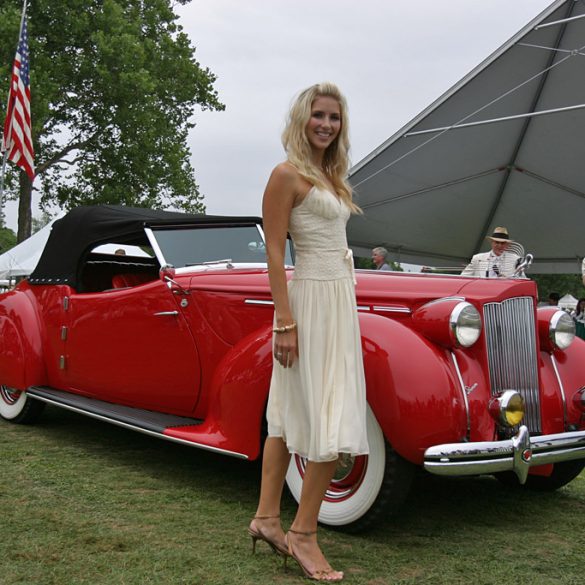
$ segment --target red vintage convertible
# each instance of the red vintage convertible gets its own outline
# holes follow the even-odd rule
[[[0,416],[13,423],[32,423],[48,403],[154,436],[219,453],[252,460],[260,455],[272,360],[271,348],[273,308],[268,281],[261,219],[250,217],[213,217],[112,206],[79,207],[55,223],[35,272],[13,290],[0,296]],[[536,285],[528,279],[480,279],[430,274],[383,273],[357,270],[357,297],[367,384],[369,457],[342,457],[321,510],[320,522],[360,530],[398,508],[407,495],[416,467],[441,476],[492,474],[504,481],[538,489],[555,489],[573,480],[585,466],[585,342],[575,338],[572,318],[555,308],[536,308]],[[299,497],[305,461],[293,456],[286,481],[293,495]],[[124,255],[106,251],[137,245]],[[295,263],[292,245],[286,261]]]

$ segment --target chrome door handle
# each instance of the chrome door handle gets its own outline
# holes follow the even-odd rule
[[[176,316],[180,313],[179,312],[175,310],[176,311],[166,311],[155,313],[154,316]]]

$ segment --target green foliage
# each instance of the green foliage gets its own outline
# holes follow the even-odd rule
[[[10,229],[3,226],[0,230],[0,254],[2,254],[10,249],[16,245],[17,241],[16,234]]]
[[[178,23],[172,0],[36,0],[28,7],[29,21],[33,134],[36,157],[37,174],[42,176],[42,204],[53,202],[66,209],[83,204],[115,203],[160,208],[172,206],[189,211],[204,211],[186,141],[196,106],[205,109],[224,109],[213,86],[215,75],[195,60],[195,49]],[[15,51],[22,4],[20,0],[0,0],[0,87],[8,87],[8,77]],[[18,189],[13,179],[8,187]]]
[[[581,275],[575,274],[532,274],[528,273],[527,276],[536,282],[538,288],[539,300],[546,300],[551,292],[558,292],[561,297],[566,294],[571,294],[577,299],[585,297],[585,288],[583,284]]]
[[[33,234],[37,232],[51,222],[52,218],[50,213],[46,211],[43,211],[40,217],[32,217],[32,232]]]

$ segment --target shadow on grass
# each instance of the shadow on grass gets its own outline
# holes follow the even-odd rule
[[[255,488],[260,476],[260,460],[246,461],[167,441],[55,407],[48,406],[37,424],[27,429],[43,436],[49,442],[58,445],[68,444],[106,462],[151,476],[167,482],[175,487],[192,487],[196,485],[204,485],[208,489],[217,491],[218,496],[226,489],[233,495],[233,485],[224,483],[226,477],[237,478],[238,486],[243,487]]]

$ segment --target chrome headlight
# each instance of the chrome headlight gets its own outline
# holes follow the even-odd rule
[[[554,313],[550,321],[549,328],[549,337],[554,346],[562,350],[568,348],[574,340],[576,328],[573,319],[566,312],[559,310]]]
[[[525,410],[524,401],[521,395],[517,392],[513,390],[507,390],[497,396],[492,398],[489,403],[489,411],[492,416],[500,425],[508,427],[513,427],[519,424],[524,416]]]
[[[475,343],[479,338],[482,328],[481,316],[478,310],[471,304],[467,302],[460,302],[454,308],[451,313],[449,322],[452,337],[456,344],[465,347],[469,347]]]

